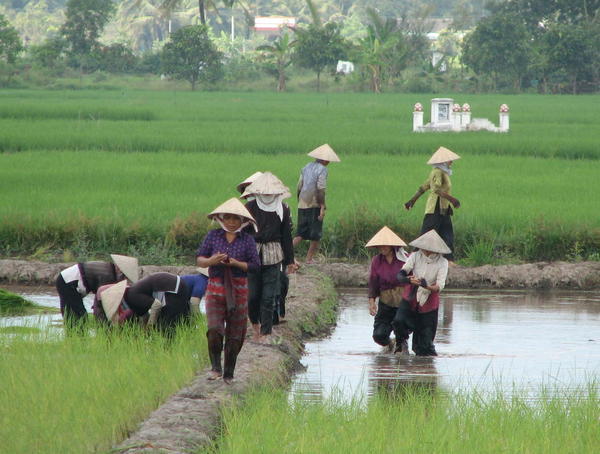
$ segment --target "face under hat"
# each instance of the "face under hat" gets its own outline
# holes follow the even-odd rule
[[[417,238],[408,244],[414,247],[420,249],[430,251],[435,253],[444,254],[450,254],[451,250],[446,244],[436,231],[432,229]]]
[[[431,157],[427,163],[427,164],[431,165],[436,164],[440,164],[445,162],[454,161],[461,158],[460,156],[448,149],[444,147],[440,147]]]
[[[327,144],[323,144],[312,151],[307,155],[317,159],[332,162],[340,162],[340,159],[332,148]]]
[[[391,246],[393,247],[397,246],[401,247],[406,246],[406,243],[388,227],[385,226],[377,232],[368,242],[365,247],[387,246]]]
[[[137,258],[123,255],[115,254],[111,254],[111,258],[113,261],[131,282],[136,283],[139,279],[139,266]]]

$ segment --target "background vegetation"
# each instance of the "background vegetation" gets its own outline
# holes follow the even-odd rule
[[[541,0],[491,1],[483,8],[481,0],[460,0],[445,2],[429,0],[281,0],[277,1],[195,0],[131,0],[116,2],[109,0],[14,0],[8,7],[0,8],[0,87],[54,87],[58,78],[82,77],[89,73],[103,79],[107,73],[184,78],[195,88],[199,78],[204,89],[249,87],[248,82],[271,80],[271,89],[286,90],[286,80],[302,79],[308,70],[314,83],[306,85],[305,90],[321,89],[321,79],[343,81],[345,90],[381,92],[482,91],[561,93],[597,92],[600,82],[600,4],[596,1],[574,2],[563,0],[552,2]],[[255,16],[262,15],[288,15],[298,20],[296,28],[268,36],[254,32]],[[355,65],[355,72],[344,75],[337,72],[338,60],[351,60]],[[192,44],[183,37],[206,32],[206,39]],[[181,54],[173,57],[174,48]],[[213,71],[222,65],[224,71]]]

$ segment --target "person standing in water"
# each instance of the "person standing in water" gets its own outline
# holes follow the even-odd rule
[[[451,195],[452,186],[450,177],[453,173],[451,167],[453,162],[461,157],[447,148],[440,147],[432,156],[427,163],[433,167],[427,180],[419,188],[412,198],[407,202],[404,205],[407,210],[411,209],[420,196],[428,190],[430,191],[426,204],[424,217],[421,230],[422,234],[434,229],[446,243],[450,250],[454,250],[454,236],[452,220],[453,209],[460,208],[460,201]],[[449,261],[453,261],[454,257],[452,251],[445,256]]]
[[[448,271],[448,262],[443,255],[452,252],[433,228],[408,244],[419,249],[410,255],[398,275],[398,281],[410,284],[405,288],[402,300],[392,323],[395,331],[400,338],[407,338],[410,332],[413,332],[412,348],[417,356],[436,356],[437,352],[433,343],[437,329],[440,294],[445,285]]]
[[[410,284],[400,282],[397,277],[408,257],[403,248],[407,244],[387,226],[385,226],[371,238],[365,247],[378,249],[380,253],[373,257],[370,268],[368,286],[368,299],[370,315],[375,317],[372,337],[376,343],[387,348],[391,352],[408,354],[408,337],[402,338],[399,333],[395,331],[395,340],[390,339],[390,335],[393,330],[392,321],[401,302],[405,286]]]

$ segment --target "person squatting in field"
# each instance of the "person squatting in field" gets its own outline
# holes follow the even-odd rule
[[[115,254],[111,254],[112,263],[100,261],[91,261],[78,263],[61,271],[56,280],[56,288],[59,296],[61,313],[64,319],[66,331],[70,332],[78,328],[87,320],[87,312],[82,299],[89,293],[96,294],[99,288],[106,284],[112,284],[127,278],[132,282],[136,282],[139,276],[138,263],[136,258]]]
[[[253,337],[255,341],[267,342],[272,332],[274,317],[274,311],[281,293],[281,275],[283,270],[293,274],[295,270],[294,252],[292,241],[292,221],[289,207],[283,203],[283,199],[290,196],[289,190],[276,176],[269,172],[265,172],[247,187],[242,197],[253,197],[251,201],[247,202],[245,206],[256,221],[258,232],[250,232],[254,237],[261,263],[260,267],[248,273],[249,294],[248,311],[253,330]]]
[[[207,217],[218,222],[222,228],[211,230],[206,236],[196,253],[197,266],[209,268],[209,277],[205,300],[208,329],[207,333],[209,356],[211,363],[211,370],[207,377],[210,381],[222,377],[227,384],[233,380],[237,357],[242,347],[246,335],[248,311],[248,291],[247,272],[257,270],[260,264],[254,237],[242,230],[249,225],[256,225],[254,218],[237,198],[232,198],[213,210]],[[221,354],[224,350],[224,365],[221,365]]]
[[[119,325],[132,320],[140,321],[149,326],[155,326],[169,337],[173,337],[177,324],[190,315],[190,291],[185,282],[180,276],[165,272],[151,273],[128,288],[126,280],[115,284],[101,287],[97,293],[94,305],[94,313],[98,320],[110,321],[114,325]]]
[[[420,186],[415,194],[409,201],[405,203],[405,209],[410,210],[418,199],[425,191],[430,190],[425,209],[425,214],[422,225],[421,234],[425,233],[432,229],[436,230],[452,252],[454,248],[454,235],[452,222],[453,208],[457,209],[461,206],[459,200],[450,195],[452,188],[450,177],[452,173],[451,167],[454,160],[461,159],[459,155],[441,146],[432,156],[427,163],[434,167],[428,177],[424,184]],[[454,260],[453,253],[450,252],[444,256],[450,261]]]
[[[325,194],[328,172],[327,167],[330,162],[340,162],[339,157],[328,144],[324,144],[307,154],[316,160],[308,164],[302,169],[297,188],[298,204],[298,223],[296,237],[292,240],[295,247],[303,240],[309,240],[310,243],[306,257],[306,264],[311,263],[318,250],[320,241],[322,236],[323,222],[326,212]]]
[[[374,235],[365,246],[369,248],[378,248],[379,252],[372,260],[369,273],[368,292],[369,314],[374,317],[373,340],[378,344],[387,348],[391,352],[408,354],[407,333],[401,332],[406,337],[401,337],[400,333],[394,330],[392,323],[402,299],[404,288],[408,283],[399,281],[397,277],[408,257],[403,247],[407,244],[385,225],[381,230]],[[395,340],[389,338],[393,329],[395,334]]]
[[[423,356],[437,356],[433,341],[436,333],[438,320],[439,296],[444,287],[448,271],[448,261],[443,255],[452,252],[433,228],[408,244],[418,249],[409,256],[398,275],[398,281],[411,284],[406,286],[399,306],[392,323],[395,332],[400,339],[407,339],[411,331],[413,331],[412,348],[416,355]]]

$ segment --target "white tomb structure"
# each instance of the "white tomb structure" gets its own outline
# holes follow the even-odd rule
[[[489,119],[479,118],[471,118],[471,109],[469,104],[465,103],[462,105],[455,103],[452,98],[435,98],[431,100],[431,122],[424,125],[423,120],[424,115],[422,103],[415,103],[413,110],[413,132],[433,132],[454,131],[458,132],[467,131],[477,131],[486,130],[494,132],[509,132],[509,107],[505,104],[500,105],[499,120],[499,125],[497,128]]]

